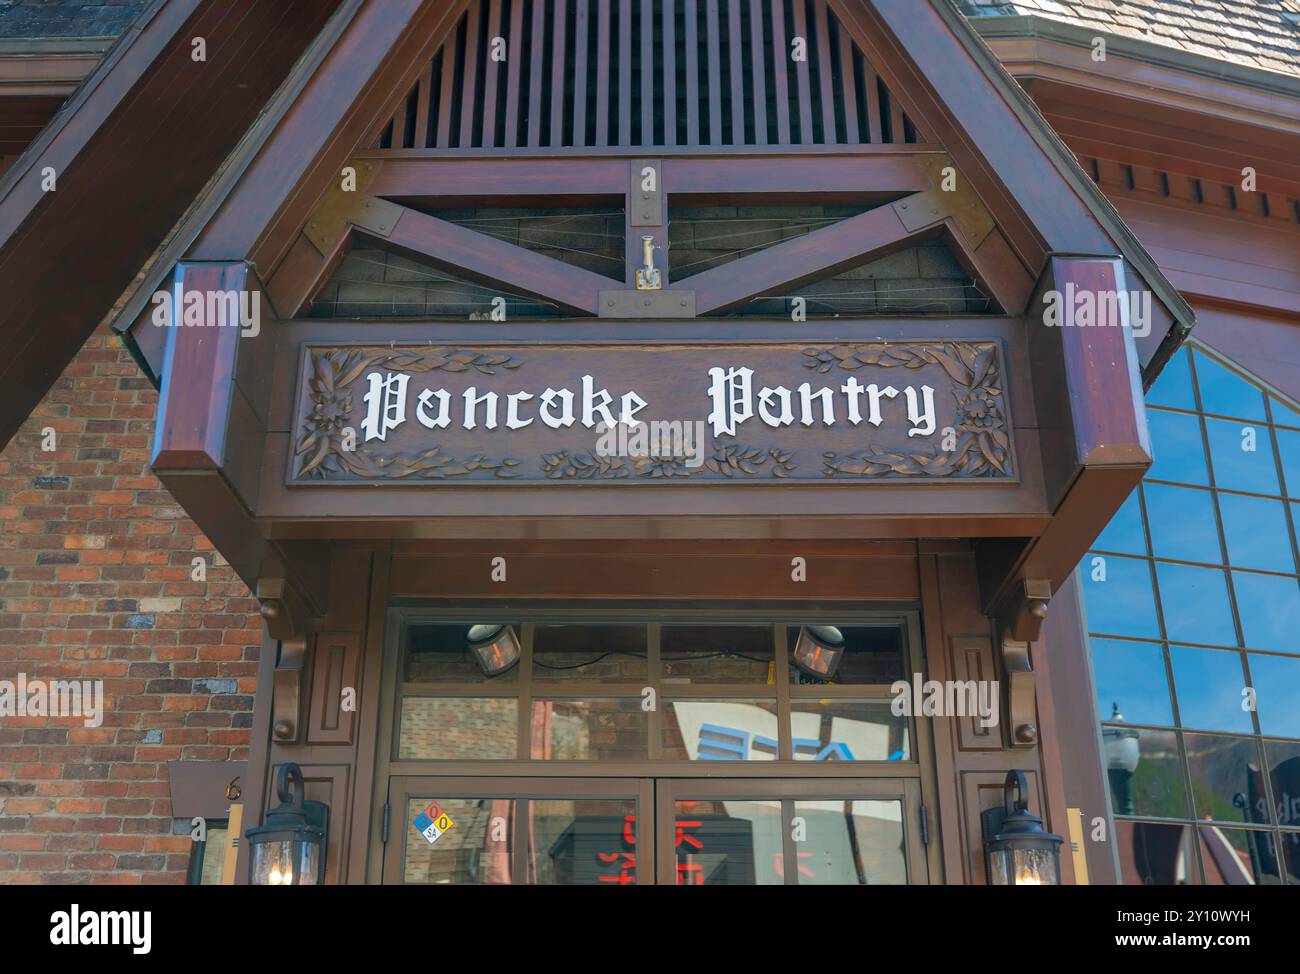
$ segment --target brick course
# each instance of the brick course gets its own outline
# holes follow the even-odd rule
[[[102,327],[91,337],[0,457],[0,680],[103,679],[104,724],[88,729],[80,719],[0,718],[0,885],[29,883],[183,884],[188,861],[188,838],[172,834],[167,760],[246,760],[261,633],[256,600],[148,469],[157,395],[118,339]],[[193,557],[207,561],[207,581],[190,581]],[[55,429],[57,451],[41,450],[44,428]]]

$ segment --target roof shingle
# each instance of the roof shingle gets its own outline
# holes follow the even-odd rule
[[[118,37],[145,5],[148,0],[0,0],[0,40],[51,38],[95,38]]]
[[[1300,0],[958,0],[958,6],[970,16],[1040,16],[1107,33],[1124,35],[1253,68],[1300,77]]]

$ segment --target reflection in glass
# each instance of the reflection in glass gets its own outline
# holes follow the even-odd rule
[[[541,885],[635,885],[637,880],[636,803],[630,799],[554,799],[533,799],[529,806],[529,818],[527,862],[529,883]]]
[[[1186,817],[1189,811],[1184,784],[1184,778],[1176,734],[1171,731],[1140,730],[1121,725],[1103,727],[1103,740],[1108,732],[1117,729],[1137,743],[1128,745],[1135,753],[1130,763],[1132,769],[1120,774],[1108,773],[1114,814],[1140,815],[1165,818]]]
[[[667,703],[661,734],[662,757],[669,760],[744,761],[767,761],[778,760],[778,723],[776,702],[772,700],[677,700]]]
[[[1256,690],[1258,714],[1262,734],[1272,736],[1300,738],[1300,659],[1251,653],[1248,658],[1252,684]]]
[[[1160,638],[1149,562],[1137,559],[1089,554],[1081,563],[1078,575],[1086,604],[1088,628],[1093,632],[1151,638]]]
[[[1220,489],[1235,490],[1276,495],[1280,492],[1270,430],[1262,425],[1207,418],[1205,422],[1216,486]],[[1253,431],[1254,449],[1247,449],[1251,444],[1250,431]]]
[[[512,883],[511,855],[516,809],[515,800],[486,798],[472,799],[432,796],[408,799],[405,820],[405,849],[402,868],[403,882],[409,884],[442,884],[463,885]],[[424,814],[432,800],[451,818],[453,825],[431,843],[417,826],[416,820]],[[497,820],[505,826],[493,829],[493,820]]]
[[[534,700],[532,704],[530,735],[530,757],[535,760],[589,760],[630,761],[648,759],[647,720],[639,699],[582,698],[570,699]]]
[[[1254,726],[1249,709],[1243,707],[1243,691],[1247,684],[1243,672],[1241,654],[1231,651],[1170,646],[1170,655],[1181,726],[1185,727],[1251,733]]]
[[[1093,546],[1098,551],[1123,553],[1144,556],[1148,553],[1142,519],[1139,498],[1139,491],[1135,490],[1128,498],[1103,531]]]
[[[533,645],[534,679],[539,682],[571,680],[646,680],[648,673],[646,630],[644,626],[586,625],[539,625],[534,628]]]
[[[1173,725],[1173,716],[1163,655],[1159,644],[1114,640],[1094,637],[1091,641],[1094,678],[1097,694],[1098,712],[1103,715],[1121,712],[1128,722],[1142,724]]]
[[[795,760],[814,761],[836,760],[853,761],[911,761],[908,721],[906,717],[892,714],[891,700],[874,701],[817,700],[796,698],[791,701],[792,743]],[[973,709],[978,710],[981,702],[977,698]]]
[[[776,800],[680,800],[675,803],[674,839],[675,849],[676,885],[720,885],[727,886],[778,885],[784,882],[781,802]]]
[[[1300,743],[1266,741],[1265,746],[1277,821],[1283,827],[1300,828]]]
[[[1183,825],[1116,820],[1115,825],[1120,871],[1120,880],[1123,885],[1180,885],[1196,883],[1195,850],[1192,844],[1192,825]]]
[[[1275,431],[1288,496],[1292,498],[1300,498],[1300,431],[1279,429]]]
[[[664,626],[661,632],[661,661],[665,683],[754,684],[767,684],[773,661],[773,627],[717,626]]]
[[[1164,621],[1168,639],[1174,641],[1229,646],[1237,646],[1237,639],[1229,599],[1225,574],[1222,570],[1158,562],[1156,569]]]
[[[1146,397],[1147,404],[1151,406],[1161,406],[1192,411],[1196,409],[1195,397],[1192,384],[1188,350],[1184,347],[1171,357]]]
[[[1222,516],[1229,563],[1236,567],[1291,573],[1295,573],[1295,564],[1291,544],[1291,535],[1282,501],[1220,492],[1219,503]]]
[[[1241,571],[1233,571],[1233,581],[1245,644],[1248,648],[1273,650],[1290,653],[1300,653],[1300,590],[1296,578],[1265,575]]]
[[[860,626],[836,626],[844,638],[844,650],[833,678],[828,682],[839,685],[890,684],[897,680],[906,678],[902,627],[897,625],[868,627]],[[818,685],[824,682],[790,665],[790,684]],[[787,632],[787,649],[792,655],[799,631],[798,627],[790,626]]]
[[[518,679],[517,669],[512,669],[492,678],[487,677],[476,662],[468,646],[468,632],[471,624],[413,625],[408,631],[403,666],[403,681],[417,683],[448,682],[467,683],[484,683],[490,680],[495,684],[510,684]]]
[[[907,884],[902,804],[895,800],[796,800],[793,815],[804,820],[806,831],[805,838],[796,844],[797,880],[800,885],[903,885]]]
[[[1275,885],[1279,884],[1276,850],[1272,831],[1248,830],[1215,826],[1199,826],[1198,830],[1201,846],[1206,885]]]
[[[1148,479],[1172,481],[1185,484],[1208,485],[1209,480],[1201,433],[1200,420],[1195,416],[1149,409],[1148,422],[1154,458],[1154,462],[1147,475]]]
[[[1196,377],[1201,396],[1202,410],[1207,413],[1260,422],[1266,421],[1262,391],[1239,375],[1225,367],[1198,349],[1195,354]]]
[[[1261,776],[1258,739],[1188,733],[1183,736],[1191,777],[1191,784],[1197,819],[1268,824],[1270,818]]]
[[[493,759],[512,759],[517,756],[518,722],[517,700],[513,698],[426,697],[405,697],[402,702],[398,755],[400,759],[488,760]]]
[[[1151,483],[1144,485],[1151,536],[1151,544],[1155,557],[1160,558],[1221,564],[1223,560],[1212,494],[1207,490]]]

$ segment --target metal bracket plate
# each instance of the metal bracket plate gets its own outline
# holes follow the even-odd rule
[[[368,189],[378,172],[381,163],[368,160],[351,160],[344,165],[356,170],[355,190],[342,189],[341,174],[336,178],[305,226],[303,232],[322,255],[330,255],[348,225],[356,222],[355,216],[369,198]]]
[[[599,296],[599,316],[603,318],[665,318],[676,319],[696,317],[696,293],[692,290],[678,290],[669,289],[656,291],[620,290],[600,291]]]
[[[931,188],[894,204],[895,211],[908,231],[919,230],[951,217],[972,248],[978,247],[995,227],[995,221],[963,176],[957,172],[955,186],[952,191],[943,191],[944,169],[953,165],[949,156],[927,157],[923,163]]]

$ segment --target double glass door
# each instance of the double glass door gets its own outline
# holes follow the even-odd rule
[[[383,857],[383,882],[394,884],[679,885],[892,885],[927,883],[928,873],[921,833],[919,783],[911,778],[782,779],[778,778],[394,777],[389,780],[390,830]]]

